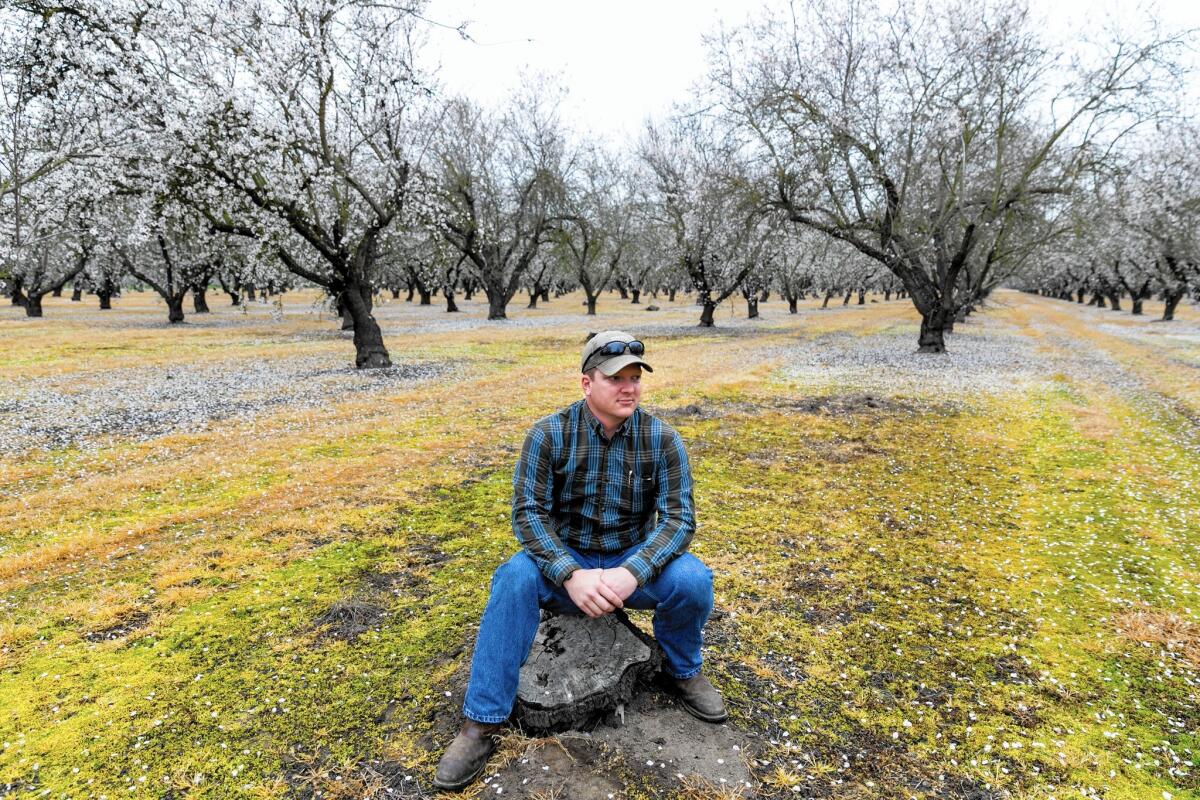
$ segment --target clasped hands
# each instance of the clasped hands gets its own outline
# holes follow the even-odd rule
[[[597,618],[623,607],[623,603],[638,587],[637,579],[629,570],[623,567],[605,569],[576,569],[563,584],[574,604],[589,617]]]

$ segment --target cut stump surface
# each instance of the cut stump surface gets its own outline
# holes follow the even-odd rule
[[[549,733],[581,728],[600,716],[630,702],[639,681],[649,680],[662,663],[662,653],[654,640],[636,628],[622,611],[595,619],[571,615],[547,615],[542,620],[528,658],[521,670],[514,719],[526,731]]]

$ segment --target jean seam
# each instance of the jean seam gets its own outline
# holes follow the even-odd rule
[[[687,680],[700,674],[702,667],[698,667],[694,670],[690,671],[686,674],[682,675],[672,675],[673,678],[677,680]]]
[[[469,710],[464,704],[463,713],[467,718],[482,724],[497,724],[507,720],[509,716],[496,716],[477,714]]]
[[[636,590],[643,593],[653,601],[656,606],[661,604],[661,599],[656,596],[648,590],[647,585],[642,585]]]

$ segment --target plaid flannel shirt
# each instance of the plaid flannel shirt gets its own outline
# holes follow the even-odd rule
[[[618,551],[645,540],[646,544],[623,564],[643,586],[673,558],[686,550],[695,531],[691,472],[681,437],[672,427],[638,408],[609,439],[583,399],[562,410],[539,420],[527,434],[513,477],[512,525],[517,538],[549,580],[559,586],[580,566],[563,543],[579,550]]]

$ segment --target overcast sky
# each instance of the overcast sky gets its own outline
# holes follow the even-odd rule
[[[449,91],[467,94],[485,103],[503,98],[515,85],[523,71],[549,73],[570,90],[563,114],[575,129],[617,139],[638,133],[647,115],[662,115],[673,100],[685,98],[690,86],[703,75],[705,64],[702,36],[715,29],[720,21],[736,25],[761,3],[732,0],[438,0],[432,0],[426,14],[430,19],[453,26],[467,20],[472,41],[465,41],[448,29],[435,31],[425,56],[441,64],[440,78]],[[1114,14],[1124,27],[1140,26],[1147,14],[1132,3],[1107,0],[1033,0],[1033,14],[1044,17],[1050,30],[1064,33],[1078,31]],[[1200,2],[1159,2],[1154,13],[1166,31],[1200,27]]]

